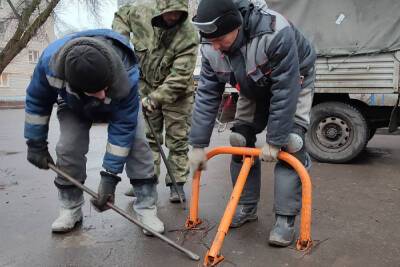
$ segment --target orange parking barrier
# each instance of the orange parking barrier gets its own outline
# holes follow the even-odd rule
[[[207,252],[204,261],[204,266],[215,266],[225,258],[220,253],[224,239],[228,231],[246,181],[246,180],[255,157],[260,156],[261,150],[256,148],[236,147],[218,147],[211,150],[207,154],[207,160],[217,155],[222,154],[242,155],[244,158],[242,167],[221,221],[219,226],[211,248]],[[291,165],[298,174],[302,183],[302,203],[300,229],[299,239],[297,240],[296,247],[299,250],[306,250],[312,246],[311,233],[311,218],[312,190],[311,179],[306,169],[298,159],[286,152],[280,151],[278,155],[279,159],[284,161]],[[201,170],[195,171],[192,183],[192,192],[190,206],[189,216],[186,221],[185,225],[187,229],[193,228],[202,223],[198,216],[199,195]]]

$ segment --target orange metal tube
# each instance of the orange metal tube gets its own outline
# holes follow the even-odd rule
[[[298,159],[286,152],[282,151],[277,155],[279,159],[284,161],[291,165],[298,174],[301,180],[302,186],[302,203],[300,229],[299,239],[297,241],[297,250],[304,250],[308,248],[312,245],[311,234],[311,216],[312,194],[312,186],[310,177],[306,169]],[[186,222],[186,228],[192,228],[201,223],[198,217],[198,212],[199,192],[201,171],[196,171],[193,178],[192,187],[192,192],[189,217]],[[256,148],[236,147],[217,147],[207,152],[207,160],[219,154],[229,154],[247,156],[245,159],[252,160],[248,157],[256,157],[260,155],[261,150]],[[214,259],[214,265],[221,261],[224,257],[218,255],[225,236],[228,230],[224,232],[223,229],[222,224],[226,225],[228,222],[229,215],[226,214],[229,206],[233,207],[234,205],[232,197],[235,192],[232,192],[231,200],[229,202],[217,233],[217,235],[213,244],[215,243],[215,249],[211,250],[207,253],[207,256],[214,257],[219,257]],[[228,225],[228,229],[231,222],[233,214]],[[239,197],[243,189],[241,186]],[[241,172],[246,168],[243,165]],[[236,210],[237,202],[233,210]],[[206,256],[205,265],[208,259]],[[247,178],[248,172],[247,172],[246,177],[245,182]],[[236,184],[234,190],[236,189]]]
[[[222,154],[230,154],[235,155],[252,156],[257,157],[261,154],[261,149],[253,148],[241,147],[221,146],[222,147],[218,147],[214,148],[207,152],[207,159],[209,159],[217,155]]]
[[[298,174],[300,178],[302,185],[302,205],[301,212],[300,231],[299,238],[297,241],[296,248],[299,250],[303,250],[307,249],[312,246],[311,231],[311,222],[312,218],[311,214],[312,210],[312,188],[311,179],[306,169],[300,161],[296,158],[288,153],[280,151],[278,158],[286,162],[293,167]]]
[[[201,224],[201,221],[198,216],[199,195],[201,170],[197,170],[196,172],[195,170],[194,176],[192,182],[192,190],[191,197],[189,214],[189,218],[187,219],[185,224],[186,228],[190,229],[195,227],[200,224]]]
[[[213,266],[213,262],[220,257],[220,250],[222,246],[225,237],[228,232],[231,223],[239,201],[242,192],[248,176],[253,160],[251,157],[246,157],[244,160],[243,165],[239,174],[236,182],[232,191],[231,196],[220,223],[215,237],[212,245],[206,256],[205,263],[209,265]]]

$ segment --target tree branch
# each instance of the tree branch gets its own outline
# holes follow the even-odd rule
[[[36,8],[41,1],[39,0],[33,0],[23,11],[21,17],[22,18],[14,34],[4,48],[0,53],[0,74],[4,71],[5,67],[15,58],[22,49],[24,49],[33,36],[35,36],[40,27],[44,24],[60,0],[54,0],[50,1],[44,10],[40,13],[38,15],[32,23],[28,27],[29,20],[33,13]]]
[[[21,17],[14,5],[12,4],[11,0],[7,0],[7,2],[15,15],[19,21],[21,21]]]
[[[8,41],[4,48],[0,53],[0,75],[7,66],[27,45],[32,38],[37,35],[39,30],[50,16],[56,6],[59,4],[60,0],[21,0],[16,4],[14,0],[14,5],[10,2],[13,0],[6,0],[19,20],[15,31],[12,36]],[[80,2],[85,3],[89,11],[96,16],[98,10],[104,2],[104,0],[101,1],[97,0],[79,0]]]

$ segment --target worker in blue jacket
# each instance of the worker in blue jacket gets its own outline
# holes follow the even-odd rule
[[[28,147],[27,160],[40,169],[49,169],[48,164],[54,162],[48,150],[47,143],[49,119],[55,103],[57,103],[57,116],[60,123],[60,137],[56,147],[57,160],[55,165],[83,183],[86,178],[86,156],[89,145],[89,130],[94,122],[108,122],[108,140],[102,165],[104,169],[100,173],[101,178],[98,190],[99,197],[91,201],[98,210],[105,210],[105,202],[114,200],[115,189],[120,179],[119,175],[123,170],[124,165],[137,198],[134,203],[133,208],[139,220],[161,234],[164,230],[163,222],[157,217],[157,196],[156,185],[158,180],[154,170],[152,154],[144,133],[144,124],[138,91],[139,72],[135,55],[126,37],[110,30],[90,30],[69,35],[50,44],[44,51],[36,67],[31,81],[27,89],[25,127],[24,132]],[[82,219],[83,192],[61,176],[57,176],[54,182],[59,191],[60,215],[52,224],[52,232],[67,232],[73,229]]]

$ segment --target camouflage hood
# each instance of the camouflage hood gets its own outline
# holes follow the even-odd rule
[[[188,15],[188,0],[156,0],[156,8],[157,8],[155,16],[151,19],[152,26],[162,28],[168,28],[168,26],[167,26],[162,18],[162,14],[173,11],[181,11],[184,13],[177,24],[181,24],[182,23],[187,19]]]

